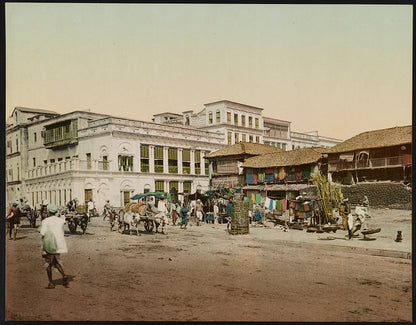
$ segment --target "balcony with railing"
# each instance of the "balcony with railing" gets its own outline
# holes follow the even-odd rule
[[[98,171],[96,170],[103,171],[110,170],[110,161],[102,161],[92,160],[90,161],[86,160],[82,160],[78,158],[74,159],[69,159],[60,161],[42,166],[38,166],[31,169],[27,170],[26,174],[26,178],[29,179],[51,175],[57,174],[70,171],[86,171],[91,170]]]
[[[328,171],[330,172],[343,171],[363,169],[391,168],[403,166],[402,156],[397,156],[393,157],[375,158],[369,159],[350,162],[344,161],[328,161]]]

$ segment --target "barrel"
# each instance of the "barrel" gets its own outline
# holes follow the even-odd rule
[[[234,235],[237,234],[248,234],[249,232],[249,216],[248,212],[249,210],[249,202],[247,201],[235,201],[232,203],[231,226],[229,232],[229,233]]]

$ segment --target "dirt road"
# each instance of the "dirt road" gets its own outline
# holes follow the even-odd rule
[[[91,220],[85,235],[66,233],[69,253],[62,256],[65,269],[70,278],[70,288],[64,288],[57,272],[53,273],[56,289],[46,289],[47,277],[40,249],[41,240],[38,229],[21,228],[17,241],[6,241],[6,320],[137,321],[209,321],[340,321],[344,322],[367,321],[395,322],[412,320],[411,260],[358,254],[337,250],[337,246],[302,243],[286,245],[275,239],[272,234],[278,229],[251,228],[248,235],[228,235],[223,224],[217,230],[207,223],[200,227],[190,226],[186,231],[173,226],[167,226],[168,235],[146,233],[143,228],[142,235],[122,235],[115,231],[111,232],[108,224],[99,218]]]

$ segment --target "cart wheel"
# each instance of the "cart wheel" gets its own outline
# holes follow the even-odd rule
[[[146,220],[144,224],[144,227],[146,231],[150,232],[152,231],[154,227],[153,222],[152,220]]]
[[[68,225],[69,229],[71,233],[75,233],[76,232],[77,224],[73,222],[69,222]]]
[[[126,228],[125,224],[122,222],[121,221],[118,228],[118,232],[122,234],[122,232],[123,234]]]

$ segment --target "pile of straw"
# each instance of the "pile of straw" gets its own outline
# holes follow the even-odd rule
[[[125,212],[130,212],[139,213],[141,216],[144,211],[143,211],[146,206],[146,204],[142,202],[137,203],[133,202],[129,202],[131,203],[126,204],[125,208]]]

